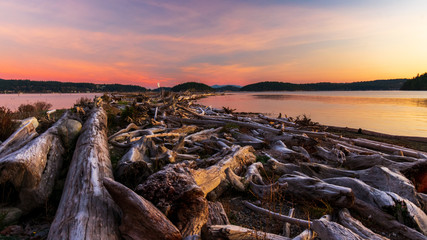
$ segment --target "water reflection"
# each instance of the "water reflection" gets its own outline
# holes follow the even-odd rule
[[[325,125],[330,125],[357,128],[399,135],[418,136],[427,137],[427,91],[414,92],[394,91],[365,91],[363,92],[291,92],[233,93],[221,96],[210,97],[197,101],[202,104],[219,108],[224,106],[244,112],[258,112],[277,116],[280,112],[281,114],[294,117],[300,115],[305,114],[315,121]]]
[[[350,97],[342,96],[320,96],[306,95],[284,94],[256,94],[251,96],[257,99],[282,100],[280,101],[287,100],[316,101],[319,101],[327,103],[362,104],[385,104],[402,105],[422,107],[427,107],[427,99],[401,98],[390,98],[368,97],[358,97],[348,96]]]

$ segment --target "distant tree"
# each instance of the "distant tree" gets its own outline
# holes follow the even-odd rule
[[[406,81],[401,88],[401,90],[427,90],[427,72],[421,75],[417,74],[417,76],[413,78]]]
[[[175,86],[170,90],[174,92],[186,91],[190,91],[205,92],[212,92],[216,90],[207,85],[202,83],[192,82],[187,82]]]

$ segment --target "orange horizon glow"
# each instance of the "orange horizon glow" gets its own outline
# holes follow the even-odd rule
[[[426,71],[427,33],[422,30],[427,24],[423,11],[426,2],[421,0],[399,1],[348,1],[344,3],[330,0],[321,3],[312,0],[299,3],[292,1],[273,1],[266,3],[255,1],[219,1],[214,3],[201,1],[176,2],[170,1],[113,2],[108,3],[98,0],[88,2],[67,0],[48,4],[42,0],[31,2],[21,0],[0,2],[0,12],[3,16],[0,26],[0,79],[25,79],[47,81],[133,84],[155,89],[158,83],[167,88],[183,82],[194,81],[212,85],[244,85],[264,81],[275,81],[297,83],[336,82],[355,82],[382,79],[411,78]]]

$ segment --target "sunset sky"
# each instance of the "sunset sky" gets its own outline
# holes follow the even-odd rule
[[[280,1],[257,0],[191,1],[172,0],[168,1],[154,0],[1,0],[0,5],[0,78],[105,83],[135,84],[150,88],[157,87],[158,82],[163,86],[170,86],[189,81],[198,81],[208,84],[233,84],[244,85],[261,81],[278,81],[300,83],[328,81],[333,82],[347,82],[394,78],[408,78],[427,71],[427,0],[358,0],[350,1],[336,0],[322,1],[318,0]]]

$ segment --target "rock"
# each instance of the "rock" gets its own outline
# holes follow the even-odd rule
[[[19,208],[9,207],[3,207],[5,208],[0,208],[0,225],[8,226],[9,225],[18,222],[23,213]],[[3,219],[1,221],[1,216],[2,216],[5,215]]]

